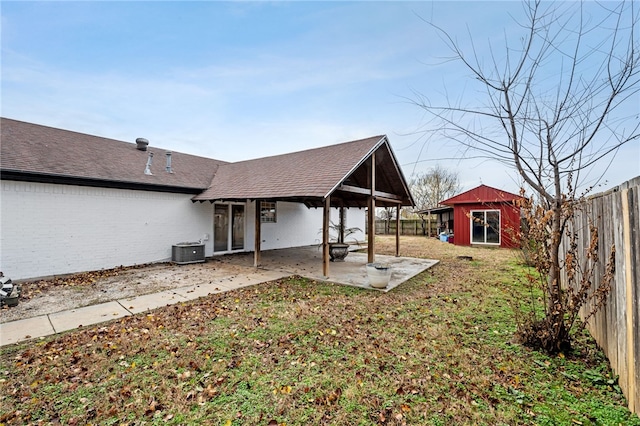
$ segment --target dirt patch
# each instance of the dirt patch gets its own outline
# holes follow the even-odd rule
[[[254,269],[234,264],[227,257],[208,259],[205,263],[182,265],[166,263],[98,271],[48,279],[22,283],[22,294],[18,305],[14,307],[3,307],[0,311],[0,323],[8,322],[106,302],[124,298],[148,294],[175,288],[206,283],[225,278],[229,278],[254,272]]]

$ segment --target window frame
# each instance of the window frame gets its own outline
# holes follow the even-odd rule
[[[277,223],[277,201],[260,201],[259,210],[260,208],[260,219],[261,223]]]
[[[502,213],[500,209],[487,209],[485,210],[472,210],[469,212],[470,218],[470,244],[500,246],[502,237],[501,234],[501,229]],[[498,242],[487,242],[487,230],[490,226],[486,226],[487,222],[487,213],[493,213],[495,212],[498,216],[498,224],[496,232],[498,237]],[[483,242],[474,241],[474,213],[482,213],[482,219],[484,232],[483,233]]]
[[[213,249],[214,255],[244,251],[247,243],[247,225],[246,221],[247,209],[247,204],[236,202],[215,202],[213,205]],[[234,226],[237,222],[234,216],[234,210],[238,207],[242,207],[242,222],[239,229],[242,233],[241,239],[242,241],[242,248],[238,244],[234,245],[234,236],[237,237]],[[226,224],[223,230],[217,231],[217,209],[225,211]],[[216,245],[220,242],[215,240],[224,235],[226,249]]]

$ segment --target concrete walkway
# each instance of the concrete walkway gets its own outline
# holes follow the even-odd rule
[[[239,288],[279,279],[291,275],[283,272],[260,270],[259,273],[247,275],[230,283],[228,279],[221,279],[205,285],[192,285],[140,296],[103,303],[0,324],[0,346],[8,345],[22,341],[51,335],[112,320],[163,307],[173,304],[196,299],[208,295],[234,290]]]
[[[233,290],[294,275],[298,275],[316,280],[326,281],[368,289],[372,289],[368,284],[366,269],[367,253],[350,253],[344,262],[330,263],[330,277],[322,276],[321,254],[317,248],[304,247],[292,249],[274,250],[263,252],[261,259],[262,265],[255,273],[248,273],[231,281],[226,278],[215,280],[205,284],[191,285],[155,293],[98,304],[0,324],[0,346],[51,335],[112,320],[195,299],[209,295]],[[387,292],[414,276],[439,262],[435,260],[376,255],[376,262],[390,265],[393,271],[389,285],[384,289],[379,291]],[[224,258],[227,263],[247,266],[253,263],[253,254],[238,254]]]

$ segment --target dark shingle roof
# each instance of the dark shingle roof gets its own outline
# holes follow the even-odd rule
[[[359,165],[361,161],[386,139],[383,135],[370,138],[292,153],[221,165],[208,190],[193,198],[195,200],[254,199],[292,199],[323,198],[352,171]]]
[[[387,140],[384,135],[298,152],[233,163],[224,162],[172,151],[172,173],[165,172],[167,150],[149,146],[148,151],[139,151],[135,144],[3,118],[0,122],[1,140],[0,172],[3,179],[164,191],[195,194],[194,201],[266,199],[302,202],[310,206],[321,206],[325,197],[331,194],[332,204],[363,207],[367,205],[367,197],[371,172],[370,156],[375,152],[376,164],[376,191],[386,197],[390,194],[396,198],[391,203],[412,204],[411,195]],[[150,176],[144,173],[150,151],[154,154]]]
[[[155,187],[174,188],[178,192],[198,193],[208,187],[219,165],[225,162],[176,152],[172,152],[172,174],[165,171],[167,151],[150,145],[147,151],[138,150],[135,143],[129,143],[10,119],[2,118],[0,124],[1,145],[0,168],[4,176],[40,176],[53,177],[58,179],[83,180],[89,183],[98,183],[116,187],[120,184],[147,186],[150,190]],[[152,175],[144,174],[149,152],[154,153],[151,169]]]

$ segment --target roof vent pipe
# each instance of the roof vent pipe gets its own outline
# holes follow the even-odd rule
[[[144,173],[146,175],[152,175],[150,168],[152,163],[153,153],[154,152],[149,152],[148,161],[147,159],[146,167]]]
[[[137,147],[136,147],[138,150],[145,151],[147,150],[147,146],[149,145],[149,141],[147,139],[143,138],[137,138],[136,141]]]
[[[166,172],[170,173],[174,173],[173,172],[171,167],[172,153],[171,151],[167,151],[166,154]]]

